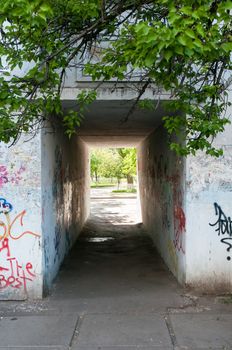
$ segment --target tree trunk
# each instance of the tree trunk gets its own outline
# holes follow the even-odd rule
[[[134,181],[133,176],[129,175],[127,175],[127,189],[133,189],[134,185],[133,187],[134,184]]]
[[[98,180],[98,175],[96,171],[95,173],[95,181],[97,184]]]

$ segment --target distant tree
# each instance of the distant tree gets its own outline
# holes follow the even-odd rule
[[[96,179],[94,180],[98,183],[100,177],[109,178],[107,179],[117,178],[118,186],[119,187],[122,177],[127,179],[128,188],[133,186],[134,178],[136,174],[136,149],[132,148],[115,148],[117,149],[109,148],[97,148],[92,150],[91,155],[90,161],[91,177]]]
[[[120,158],[118,154],[114,149],[106,148],[97,148],[92,150],[91,154],[90,163],[91,173],[91,177],[95,177],[95,181],[98,182],[99,178],[100,177],[104,177],[110,179],[117,177],[118,171],[121,165],[122,166]],[[121,169],[120,172],[122,173]]]
[[[91,177],[96,179],[94,180],[97,182],[98,182],[99,172],[102,161],[101,157],[100,156],[97,151],[93,151],[92,153],[91,151],[90,165],[90,169]]]
[[[136,157],[136,149],[134,148],[118,148],[117,151],[121,158],[122,165],[121,168],[123,174],[127,179],[127,184],[128,188],[129,188],[133,187],[134,179],[135,174],[136,176],[136,162],[137,164]]]

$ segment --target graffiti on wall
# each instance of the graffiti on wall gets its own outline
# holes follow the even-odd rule
[[[34,232],[27,230],[23,231],[24,222],[24,218],[26,214],[25,210],[20,213],[11,219],[10,213],[12,212],[13,208],[12,204],[5,199],[0,197],[0,290],[8,287],[12,288],[19,289],[23,288],[26,293],[27,291],[27,283],[33,281],[36,276],[34,272],[33,266],[31,262],[26,262],[22,263],[16,258],[13,251],[12,252],[11,243],[12,241],[16,241],[22,238],[23,236],[28,235],[36,237],[37,239],[40,235]],[[21,232],[18,231],[19,227],[22,228]]]
[[[162,207],[162,220],[163,226],[168,237],[171,227],[171,217],[173,218],[174,232],[174,238],[172,235],[171,240],[173,246],[171,250],[170,241],[169,243],[169,254],[172,259],[173,257],[173,252],[185,254],[185,244],[186,220],[184,211],[183,206],[183,195],[182,182],[180,170],[180,162],[177,158],[174,170],[176,171],[170,173],[167,161],[166,163],[162,154],[156,161],[157,166],[152,171],[151,177],[155,177],[161,182],[161,186],[159,186],[159,190],[155,193],[155,196]],[[171,214],[167,213],[171,212]]]
[[[216,226],[215,230],[218,234],[218,236],[222,237],[220,241],[224,244],[226,245],[226,251],[228,252],[227,259],[229,261],[231,260],[231,256],[228,254],[232,253],[232,221],[231,217],[227,216],[226,215],[223,211],[221,207],[216,203],[214,203],[215,213],[217,217],[217,221],[214,223],[209,223],[209,225],[213,227]]]
[[[0,187],[1,189],[4,185],[5,184],[9,183],[12,184],[18,184],[19,182],[22,178],[22,173],[27,169],[22,165],[16,170],[12,170],[12,167],[10,170],[4,165],[0,165]]]
[[[175,204],[174,211],[174,224],[175,229],[174,236],[174,242],[173,242],[176,249],[184,254],[185,254],[184,245],[184,234],[186,230],[185,225],[186,227],[186,223],[185,214],[181,206],[176,206]]]
[[[179,176],[173,176],[168,178],[171,184],[172,182],[173,192],[173,202],[174,207],[173,211],[174,221],[174,246],[178,252],[185,254],[184,243],[185,234],[186,230],[186,220],[184,211],[182,206],[183,204],[183,194],[180,188],[180,180]]]

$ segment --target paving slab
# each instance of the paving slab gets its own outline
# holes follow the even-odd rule
[[[108,349],[116,347],[118,348],[123,347],[146,347],[163,347],[166,349],[172,345],[166,325],[165,320],[159,315],[131,315],[111,314],[91,315],[85,315],[82,321],[79,331],[79,335],[75,340],[73,344],[78,349],[77,344],[80,348],[84,347],[92,350],[98,347]]]
[[[77,322],[77,316],[73,314],[61,314],[54,316],[40,316],[8,317],[4,317],[0,319],[0,348],[8,349],[8,347],[17,348],[22,347],[34,349],[39,347],[49,347],[53,346],[59,350],[61,346],[66,347],[70,344]]]
[[[158,347],[154,346],[150,347],[130,346],[115,346],[111,347],[111,346],[104,347],[100,346],[101,347],[97,346],[96,347],[92,347],[91,350],[173,350],[173,348],[171,347]],[[76,347],[72,347],[71,350],[90,350],[89,346],[85,347],[79,346],[81,347],[77,346]]]
[[[9,347],[5,347],[0,346],[0,349],[11,350],[70,350],[70,347],[68,346],[59,346],[55,345],[57,346],[41,346],[37,347],[31,346],[25,346]]]
[[[225,315],[215,314],[176,314],[174,315],[170,315],[170,318],[176,339],[178,345],[187,349],[221,349],[232,349],[232,314]]]

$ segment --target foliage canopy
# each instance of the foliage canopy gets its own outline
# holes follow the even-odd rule
[[[82,62],[86,52],[111,38],[109,47],[102,52],[101,60],[97,65],[87,61],[85,70],[96,80],[108,80],[114,77],[120,80],[129,79],[136,73],[139,79],[137,103],[148,88],[155,86],[170,92],[172,96],[168,106],[169,110],[168,116],[164,116],[164,124],[170,134],[183,136],[181,143],[172,142],[171,147],[182,155],[193,154],[199,149],[216,156],[221,155],[221,150],[215,149],[212,143],[217,133],[221,132],[229,121],[225,116],[225,111],[229,103],[227,91],[232,80],[230,75],[232,42],[231,25],[231,0],[105,0],[0,0],[0,57],[2,57],[2,67],[6,66],[8,70],[2,72],[0,79],[0,140],[9,142],[12,137],[16,141],[21,133],[30,131],[42,126],[45,120],[52,114],[56,114],[63,122],[67,133],[70,137],[80,124],[85,106],[96,98],[96,91],[82,92],[77,98],[78,112],[70,111],[64,114],[60,98],[67,71]],[[152,101],[141,100],[140,106],[144,108],[153,106]]]
[[[99,177],[110,178],[115,178],[120,179],[124,177],[132,177],[136,175],[136,162],[137,164],[136,156],[136,148],[96,148],[91,151],[90,165],[91,175],[92,179],[94,176],[97,183]]]

